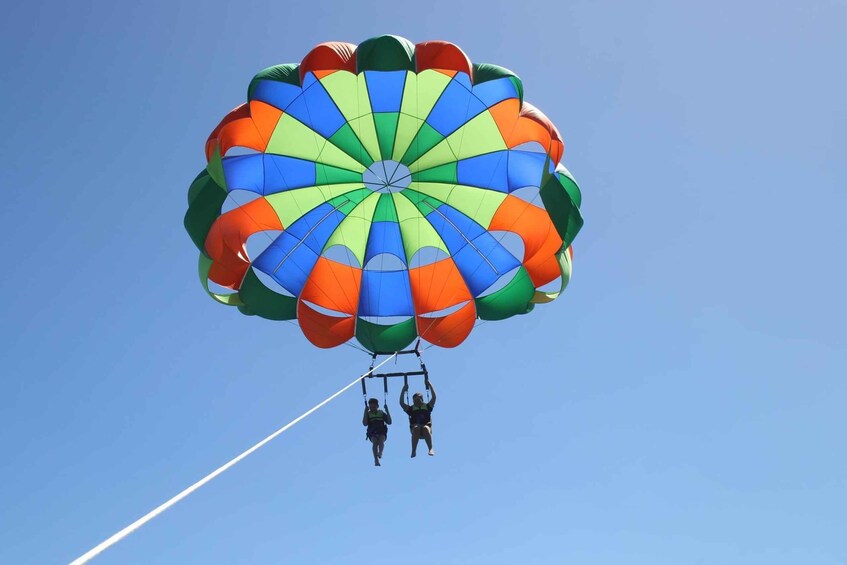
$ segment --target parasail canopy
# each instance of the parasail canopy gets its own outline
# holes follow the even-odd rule
[[[257,74],[249,84],[247,102],[230,112],[211,133],[206,144],[207,166],[191,184],[185,226],[200,251],[200,276],[205,288],[219,302],[237,307],[243,313],[275,320],[296,320],[307,340],[320,347],[333,347],[354,339],[372,352],[400,351],[418,337],[438,346],[453,347],[466,340],[477,319],[498,320],[529,312],[535,304],[555,300],[570,278],[573,240],[582,225],[580,189],[561,162],[564,145],[557,128],[538,110],[523,100],[522,81],[512,72],[492,64],[473,64],[458,46],[440,40],[414,44],[403,38],[387,35],[369,39],[359,45],[325,42],[308,53],[300,64],[276,65]]]

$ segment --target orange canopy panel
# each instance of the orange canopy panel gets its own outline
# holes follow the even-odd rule
[[[337,317],[318,312],[299,299],[297,306],[297,315],[299,324],[303,333],[310,342],[318,347],[329,348],[343,344],[354,336],[355,328],[355,316]]]
[[[300,298],[327,309],[351,315],[355,315],[357,307],[362,275],[361,269],[330,260],[324,257],[320,257],[317,262],[301,293]]]
[[[491,231],[512,231],[523,238],[525,249],[524,264],[536,288],[548,283],[561,274],[555,256],[562,247],[563,241],[557,232],[548,215],[544,210],[517,197],[510,195],[501,203],[488,228]]]
[[[441,347],[456,347],[465,340],[473,329],[476,318],[476,309],[474,301],[470,302],[457,311],[444,317],[432,318],[417,316],[416,323],[420,337],[431,343]]]
[[[245,245],[248,238],[257,232],[269,230],[282,230],[283,227],[275,211],[265,199],[260,197],[217,218],[213,224],[206,238],[205,247],[207,253],[214,262],[209,273],[209,279],[218,284],[229,288],[238,289],[243,278],[250,264]]]
[[[220,147],[220,155],[224,155],[233,147],[239,146],[249,148],[259,152],[264,152],[279,119],[282,114],[281,110],[263,102],[253,101],[228,115],[215,130],[207,143],[207,159],[210,159],[216,144]]]
[[[419,314],[425,314],[440,311],[468,300],[472,300],[472,295],[453,260],[447,258],[428,265],[409,269],[409,276],[415,312]]]

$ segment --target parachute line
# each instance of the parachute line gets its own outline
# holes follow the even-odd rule
[[[72,561],[69,565],[82,565],[121,540],[186,497],[268,443],[311,414],[330,402],[355,385],[364,378],[396,356],[396,352],[383,361],[304,413],[236,457],[220,467],[142,517],[113,535],[81,556]]]

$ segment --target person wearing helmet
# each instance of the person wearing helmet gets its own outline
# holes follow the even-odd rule
[[[384,411],[379,409],[378,399],[374,398],[370,398],[364,412],[362,423],[367,427],[366,438],[371,441],[375,466],[381,466],[380,460],[383,454],[384,446],[388,431],[388,427],[392,422],[387,405],[384,406]]]
[[[424,403],[423,396],[420,392],[416,392],[413,396],[413,404],[410,406],[405,403],[404,398],[404,394],[409,389],[407,385],[403,387],[400,396],[400,405],[404,412],[409,416],[412,448],[411,457],[415,457],[418,443],[422,436],[428,447],[428,455],[433,456],[434,452],[432,442],[432,428],[431,413],[434,407],[436,400],[436,393],[434,388],[430,382],[431,399],[428,403]]]

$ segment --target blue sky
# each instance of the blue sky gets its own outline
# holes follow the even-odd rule
[[[425,355],[440,397],[434,418],[437,457],[410,460],[404,426],[393,427],[382,468],[373,468],[360,424],[361,395],[352,390],[101,556],[101,563],[363,563],[371,560],[458,564],[841,564],[847,561],[842,535],[847,501],[845,300],[844,223],[847,78],[842,73],[847,9],[842,2],[604,2],[242,3],[18,3],[6,8],[0,26],[1,185],[4,268],[0,292],[0,563],[67,563],[361,374],[369,359],[353,349],[317,350],[293,326],[244,317],[209,300],[196,280],[196,251],[182,227],[188,185],[204,164],[203,143],[222,115],[243,101],[252,74],[272,64],[297,61],[316,43],[335,39],[357,43],[380,33],[457,42],[473,60],[509,66],[525,81],[526,97],[557,124],[565,139],[565,163],[583,187],[585,227],[576,240],[574,277],[564,297],[528,316],[480,326],[458,350],[429,349]]]

